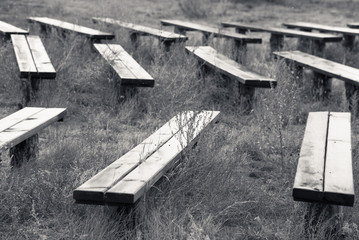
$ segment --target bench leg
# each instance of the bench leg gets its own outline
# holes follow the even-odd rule
[[[245,64],[246,60],[247,51],[247,47],[246,43],[240,40],[234,40],[234,48],[232,52],[233,52],[233,59],[238,62],[242,64]]]
[[[298,41],[298,47],[297,45],[298,50],[305,52],[307,52],[309,48],[310,50],[311,46],[311,41],[306,38],[299,38]]]
[[[271,52],[273,52],[279,50],[283,48],[284,37],[283,35],[275,34],[271,34],[270,41],[270,46]]]
[[[202,33],[202,44],[204,45],[208,45],[210,36],[212,35],[207,33]]]
[[[243,114],[248,114],[252,111],[254,102],[255,88],[246,86],[240,83],[239,84],[239,90],[240,106],[241,112],[245,113]]]
[[[117,101],[120,103],[122,103],[130,99],[137,97],[138,90],[136,87],[128,86],[124,85],[116,84],[117,97]]]
[[[160,41],[160,45],[163,45],[166,52],[169,52],[171,48],[171,46],[175,43],[172,41]]]
[[[325,42],[323,41],[317,40],[313,40],[312,43],[311,50],[311,54],[316,55],[314,56],[319,56],[319,57],[323,56],[323,54],[325,46]]]
[[[37,156],[39,151],[38,146],[38,134],[35,134],[27,139],[11,148],[10,149],[9,153],[11,161],[10,163],[12,168],[13,167],[20,167],[25,160],[26,162],[35,160]]]
[[[305,221],[304,223],[304,227],[306,238],[312,239],[316,238],[317,234],[321,236],[325,235],[325,239],[332,239],[338,231],[340,226],[342,211],[342,207],[340,206],[321,203],[306,203],[307,210],[304,217]]]
[[[352,84],[345,82],[345,88],[346,98],[349,104],[349,110],[354,114],[352,115],[357,116],[359,112],[359,86],[356,86]]]
[[[331,78],[329,78],[325,75],[316,72],[312,73],[314,74],[313,85],[312,94],[315,100],[317,100],[322,101],[328,99],[331,91]]]
[[[134,48],[135,49],[137,49],[140,45],[140,36],[136,33],[130,33],[130,38],[132,45]]]
[[[354,47],[355,36],[353,35],[344,35],[344,39],[343,44],[344,48],[349,51],[352,51]]]
[[[174,32],[178,34],[186,35],[186,30],[183,28],[176,26],[174,28]]]
[[[242,34],[246,34],[247,31],[245,29],[235,28],[235,32],[238,33]]]

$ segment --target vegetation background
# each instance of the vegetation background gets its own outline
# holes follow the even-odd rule
[[[149,37],[144,39],[138,49],[132,48],[127,30],[92,24],[91,17],[110,17],[129,22],[161,28],[159,19],[184,19],[217,27],[221,21],[237,21],[264,26],[279,26],[286,21],[305,21],[340,26],[359,20],[359,0],[252,0],[53,0],[0,0],[0,20],[30,30],[32,34],[39,34],[39,28],[26,22],[27,16],[46,16],[116,33],[115,42],[121,44],[156,80],[154,88],[140,89],[138,102],[134,100],[118,105],[114,88],[114,76],[105,62],[82,37],[69,34],[66,38],[55,32],[42,39],[57,72],[56,81],[44,80],[37,97],[29,106],[65,107],[69,110],[65,122],[53,125],[40,132],[40,158],[17,169],[10,170],[8,152],[2,152],[0,166],[0,238],[5,239],[214,239],[302,239],[306,205],[292,200],[291,192],[307,114],[311,111],[347,111],[343,83],[334,80],[331,101],[317,102],[310,97],[311,73],[306,73],[303,84],[297,85],[287,67],[271,58],[268,43],[269,33],[255,33],[265,41],[261,44],[249,45],[246,65],[251,69],[278,80],[278,88],[257,90],[255,109],[248,115],[242,114],[231,95],[231,90],[223,87],[223,80],[217,73],[206,76],[206,85],[199,91],[200,83],[196,61],[185,53],[183,46],[178,46],[168,53],[159,47],[156,39]],[[220,122],[201,136],[197,148],[185,155],[178,166],[147,194],[140,204],[141,220],[136,229],[126,228],[126,217],[111,207],[73,204],[72,191],[82,183],[135,146],[178,112],[190,109],[221,110]],[[21,86],[12,45],[4,41],[0,47],[0,118],[17,110],[22,98]],[[344,208],[341,225],[333,239],[359,239],[357,200],[353,208]],[[339,43],[327,44],[324,57],[359,68],[359,47],[357,41],[354,51],[347,54]],[[356,187],[358,182],[358,122],[353,118],[353,164]],[[230,41],[213,39],[210,44],[230,57]],[[200,45],[201,34],[188,32],[189,40],[186,45]],[[284,49],[296,49],[296,39],[286,39]],[[320,229],[313,239],[325,239]],[[324,229],[325,223],[319,223]]]

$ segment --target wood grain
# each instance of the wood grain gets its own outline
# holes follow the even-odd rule
[[[354,202],[354,185],[352,163],[351,134],[351,118],[350,113],[336,112],[330,112],[327,142],[324,188],[324,197],[327,202],[340,205],[353,206]]]
[[[359,85],[359,69],[354,68],[349,66],[338,63],[322,58],[312,55],[298,51],[284,51],[280,52],[273,52],[273,54],[282,58],[288,59],[299,65],[310,69],[314,71],[325,75],[329,77],[332,77],[343,80],[348,83],[355,85]]]
[[[296,28],[310,30],[317,30],[323,32],[328,32],[344,34],[349,35],[359,35],[359,30],[347,28],[348,27],[340,27],[324,25],[315,23],[303,22],[294,22],[290,23],[283,23],[283,27],[284,26],[292,28]]]
[[[114,69],[121,79],[121,84],[126,85],[140,86],[147,87],[154,87],[154,80],[119,44],[93,44],[97,50],[106,60]]]
[[[27,38],[28,44],[32,54],[33,60],[37,70],[38,76],[38,77],[48,79],[54,79],[56,76],[56,71],[53,66],[44,46],[39,36],[32,35],[28,35]]]
[[[195,23],[178,20],[171,20],[163,19],[161,20],[160,20],[162,25],[167,26],[174,26],[183,30],[190,31],[198,31],[209,34],[213,35],[215,37],[225,37],[237,40],[241,40],[244,43],[261,43],[263,39],[259,38],[251,37],[241,34],[225,30],[199,24]]]
[[[138,165],[146,161],[147,158],[151,155],[170,139],[175,134],[192,119],[195,113],[193,111],[189,111],[178,114],[171,119],[160,128],[134,148],[118,159],[84,183],[81,186],[74,190],[73,195],[74,199],[79,202],[104,202],[104,195],[106,191],[123,178]]]
[[[23,78],[27,78],[31,76],[36,76],[37,74],[37,69],[34,63],[32,55],[25,35],[11,35],[11,39],[14,49],[17,62],[20,72],[20,77]]]
[[[293,196],[294,200],[307,201],[322,201],[324,197],[323,185],[324,183],[324,172],[326,148],[326,143],[329,113],[327,112],[310,112],[308,116],[306,127],[299,157],[293,189]]]
[[[223,21],[222,26],[227,27],[234,27],[241,30],[246,30],[259,31],[268,32],[274,34],[278,34],[283,35],[289,37],[297,37],[310,39],[315,40],[319,40],[325,42],[339,42],[342,40],[342,36],[339,36],[331,34],[318,33],[308,32],[296,30],[282,28],[266,27],[253,26],[235,22],[224,22]]]
[[[206,46],[195,47],[191,46],[186,46],[186,52],[193,54],[197,57],[208,66],[221,73],[235,80],[237,80],[241,83],[247,86],[260,87],[268,88],[275,87],[277,82],[273,79],[262,76],[248,69],[242,65],[231,59],[219,53],[214,49],[212,47]]]
[[[66,31],[71,32],[72,32],[86,36],[91,39],[113,39],[115,36],[111,33],[104,32],[94,29],[67,22],[51,18],[45,17],[29,17],[27,18],[29,22],[35,22],[39,24],[51,27],[59,28]]]
[[[189,38],[187,36],[179,34],[173,32],[165,31],[161,29],[157,29],[150,27],[129,23],[114,19],[110,18],[103,18],[93,17],[92,19],[95,23],[100,22],[106,23],[107,24],[119,26],[141,34],[142,35],[151,35],[157,37],[162,41],[185,41]]]
[[[63,119],[66,114],[66,108],[45,108],[38,111],[38,107],[33,111],[37,113],[32,114],[20,121],[16,120],[17,123],[7,128],[0,132],[0,150],[4,150],[12,147],[23,141],[28,138],[37,133],[44,128],[56,121]],[[32,110],[27,109],[26,112],[31,112]]]

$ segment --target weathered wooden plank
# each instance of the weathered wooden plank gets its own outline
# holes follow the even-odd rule
[[[296,30],[282,28],[268,27],[262,27],[243,24],[235,22],[224,22],[223,21],[222,26],[227,27],[234,27],[243,30],[261,31],[265,32],[269,32],[273,34],[279,34],[290,37],[297,37],[306,38],[314,40],[319,40],[325,42],[338,42],[342,40],[342,37],[337,35],[320,33],[308,32]]]
[[[27,42],[26,37],[25,35],[11,35],[11,40],[14,48],[15,54],[20,72],[20,77],[23,78],[27,78],[30,76],[36,76],[37,74],[37,70],[33,60],[33,58]]]
[[[175,134],[192,119],[194,115],[193,110],[176,115],[160,128],[134,148],[120,158],[98,173],[79,187],[73,191],[73,195],[74,199],[79,202],[104,202],[104,193],[125,176],[137,166],[143,162],[171,138]]]
[[[113,39],[114,35],[110,33],[104,32],[94,29],[67,22],[51,18],[45,17],[29,17],[27,18],[29,22],[34,22],[52,27],[56,27],[66,31],[74,32],[80,34],[84,35],[92,39]]]
[[[0,21],[0,33],[2,33],[6,37],[10,37],[11,34],[29,34],[29,32],[28,31],[17,27],[2,21]]]
[[[44,108],[30,107],[26,107],[22,109],[13,113],[10,115],[0,120],[0,132],[1,132],[24,120],[37,113],[43,110],[44,110]]]
[[[49,79],[54,79],[56,76],[56,72],[53,66],[44,46],[39,36],[29,35],[27,38],[28,44],[32,54],[33,60],[37,69],[38,75],[38,77]]]
[[[347,28],[348,27],[343,27],[331,26],[320,24],[305,22],[293,22],[291,23],[283,23],[284,26],[292,28],[306,29],[309,30],[317,30],[323,32],[330,32],[343,34],[352,35],[359,35],[359,30]]]
[[[161,20],[160,20],[162,25],[167,26],[174,26],[189,31],[198,31],[209,34],[213,35],[215,37],[226,37],[231,38],[236,40],[240,40],[244,43],[261,43],[263,39],[259,38],[246,36],[246,35],[233,32],[208,26],[198,24],[179,20],[169,20],[163,19]]]
[[[177,41],[185,41],[189,38],[187,36],[167,31],[165,31],[161,29],[157,29],[150,27],[133,24],[110,18],[103,18],[93,17],[92,19],[95,23],[100,22],[102,22],[108,24],[115,25],[126,28],[139,33],[143,35],[150,35],[158,37],[161,41],[170,41],[168,40]]]
[[[121,79],[121,84],[126,85],[135,85],[149,87],[154,87],[154,79],[134,60],[120,45],[116,44],[94,44],[95,47],[99,52],[114,69]]]
[[[193,124],[189,124],[176,134],[166,143],[153,154],[143,163],[138,166],[125,177],[105,193],[106,202],[122,204],[133,204],[169,170],[180,156],[180,153],[187,147],[191,145],[193,141],[204,128],[218,117],[219,112],[204,111],[196,115],[193,120]]]
[[[349,112],[332,112],[331,111],[329,121],[327,142],[326,159],[324,181],[324,199],[330,203],[348,206],[353,206],[354,202],[354,185],[352,163],[351,136],[351,117]]]
[[[194,54],[194,55],[202,60],[207,65],[211,67],[216,71],[218,71],[226,75],[231,78],[233,78],[239,81],[243,84],[248,86],[261,87],[271,88],[276,86],[276,80],[270,78],[264,77],[248,69],[242,65],[217,52],[216,50],[211,47],[207,46],[194,47],[190,46],[186,46],[186,50],[190,53]]]
[[[328,112],[310,112],[308,116],[307,123],[303,140],[299,158],[297,168],[293,189],[293,196],[294,200],[307,201],[322,201],[324,196],[323,188],[326,144],[327,133],[329,114]]]
[[[359,22],[351,22],[353,23],[349,23],[346,25],[350,28],[358,29],[359,27]]]
[[[0,133],[0,151],[14,146],[40,131],[42,129],[54,122],[63,119],[66,114],[66,108],[46,108],[34,114],[1,132]]]
[[[354,85],[359,85],[359,69],[354,68],[349,66],[338,63],[322,58],[308,54],[298,51],[285,51],[281,52],[272,52],[277,56],[291,60],[296,64],[309,68],[319,73],[321,73],[329,77],[332,77],[340,79]]]

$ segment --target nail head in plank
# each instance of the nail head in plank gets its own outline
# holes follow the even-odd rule
[[[325,158],[326,143],[329,113],[327,112],[310,112],[308,116],[305,132],[302,144],[294,183],[293,192],[294,200],[309,201],[322,201],[324,195],[323,191]]]

